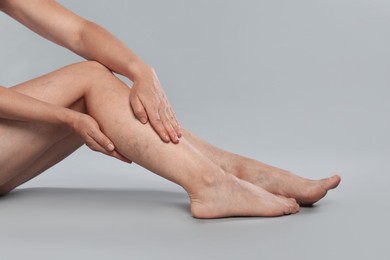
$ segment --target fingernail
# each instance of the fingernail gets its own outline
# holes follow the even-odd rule
[[[110,143],[110,144],[107,145],[107,149],[110,151],[113,151],[115,147],[114,146],[114,145]]]
[[[147,119],[145,118],[141,118],[141,121],[143,124],[147,123]]]

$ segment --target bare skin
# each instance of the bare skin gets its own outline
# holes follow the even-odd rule
[[[135,118],[127,103],[127,98],[130,94],[131,90],[105,68],[97,63],[87,62],[69,66],[39,78],[14,87],[11,91],[16,91],[43,101],[88,113],[99,122],[103,130],[113,141],[120,154],[165,178],[182,186],[189,194],[193,216],[199,218],[210,218],[236,216],[275,216],[296,213],[300,208],[295,200],[276,196],[261,188],[244,181],[225,171],[208,158],[200,151],[183,135],[179,144],[165,143],[161,141],[149,124],[144,125]],[[1,191],[5,193],[38,174],[66,156],[62,146],[64,142],[68,143],[70,152],[80,146],[82,142],[80,138],[75,137],[71,130],[64,127],[39,125],[3,120],[0,126],[0,134],[10,134],[1,145],[2,151],[9,151],[1,156],[0,165],[6,165],[6,161],[14,162],[1,172]],[[70,114],[78,117],[80,113]],[[24,146],[22,151],[19,146]]]
[[[20,0],[0,0],[0,10],[21,23],[33,31],[45,38],[64,47],[88,60],[94,60],[104,65],[111,70],[128,78],[133,82],[133,93],[129,99],[129,105],[133,110],[138,120],[144,124],[149,123],[164,142],[172,142],[177,143],[181,134],[180,126],[159,81],[158,77],[153,68],[146,64],[129,48],[122,42],[109,32],[100,26],[92,22],[78,16],[65,8],[53,0],[32,0],[28,1]]]
[[[116,158],[128,163],[134,162],[169,180],[181,185],[187,192],[190,198],[192,215],[198,218],[213,218],[235,216],[276,216],[297,213],[300,205],[310,205],[324,197],[328,190],[335,188],[341,179],[337,176],[318,181],[308,180],[278,168],[216,148],[198,138],[187,130],[181,128],[161,86],[155,71],[143,62],[124,44],[98,25],[79,17],[52,0],[1,0],[0,10],[42,36],[92,61],[72,65],[8,89],[0,87],[0,177],[0,195],[5,194],[59,162],[84,144],[93,150]],[[112,74],[111,70],[134,81],[131,89]]]
[[[241,179],[249,182],[263,188],[271,193],[288,197],[295,198],[300,205],[311,205],[325,196],[328,190],[336,188],[342,179],[337,175],[321,180],[311,180],[303,178],[288,171],[251,159],[232,153],[223,150],[211,145],[184,129],[183,132],[190,141],[195,146],[205,154],[209,158],[223,169]]]

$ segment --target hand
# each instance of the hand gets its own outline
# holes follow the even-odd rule
[[[172,141],[174,143],[178,143],[179,139],[182,135],[179,124],[162,88],[156,73],[155,73],[154,69],[146,66],[138,72],[137,77],[133,80],[134,82],[131,93],[130,99],[130,103],[136,118],[145,124],[149,121],[153,128],[164,142]]]
[[[107,136],[102,133],[96,120],[90,116],[86,114],[76,112],[70,124],[71,128],[82,138],[87,146],[94,151],[103,153],[128,163],[133,163],[126,158],[116,151],[114,145]]]

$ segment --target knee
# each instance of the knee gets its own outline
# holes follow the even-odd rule
[[[95,76],[95,77],[98,76],[100,77],[106,75],[113,75],[111,71],[106,67],[100,63],[96,61],[82,61],[84,62],[77,63],[72,66],[74,66],[74,70],[84,75]]]
[[[106,67],[100,63],[96,61],[84,61],[79,63],[85,69],[94,72],[92,71],[97,71],[101,72],[105,71],[106,72],[110,72],[110,70]]]
[[[75,64],[73,68],[75,73],[80,76],[80,77],[87,87],[87,89],[95,89],[101,87],[107,88],[115,86],[118,82],[118,78],[106,67],[100,63],[95,61],[86,61]]]

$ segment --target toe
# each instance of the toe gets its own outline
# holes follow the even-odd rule
[[[293,201],[291,208],[292,206],[292,212],[293,214],[299,212],[300,207],[298,203],[297,203],[295,199],[294,202]]]
[[[287,198],[286,203],[287,208],[288,206],[288,214],[293,214],[298,212],[299,210],[299,205],[298,205],[296,200],[293,198]]]
[[[331,177],[323,180],[324,188],[327,190],[333,189],[337,187],[339,184],[341,180],[340,176],[336,175],[335,175]]]

